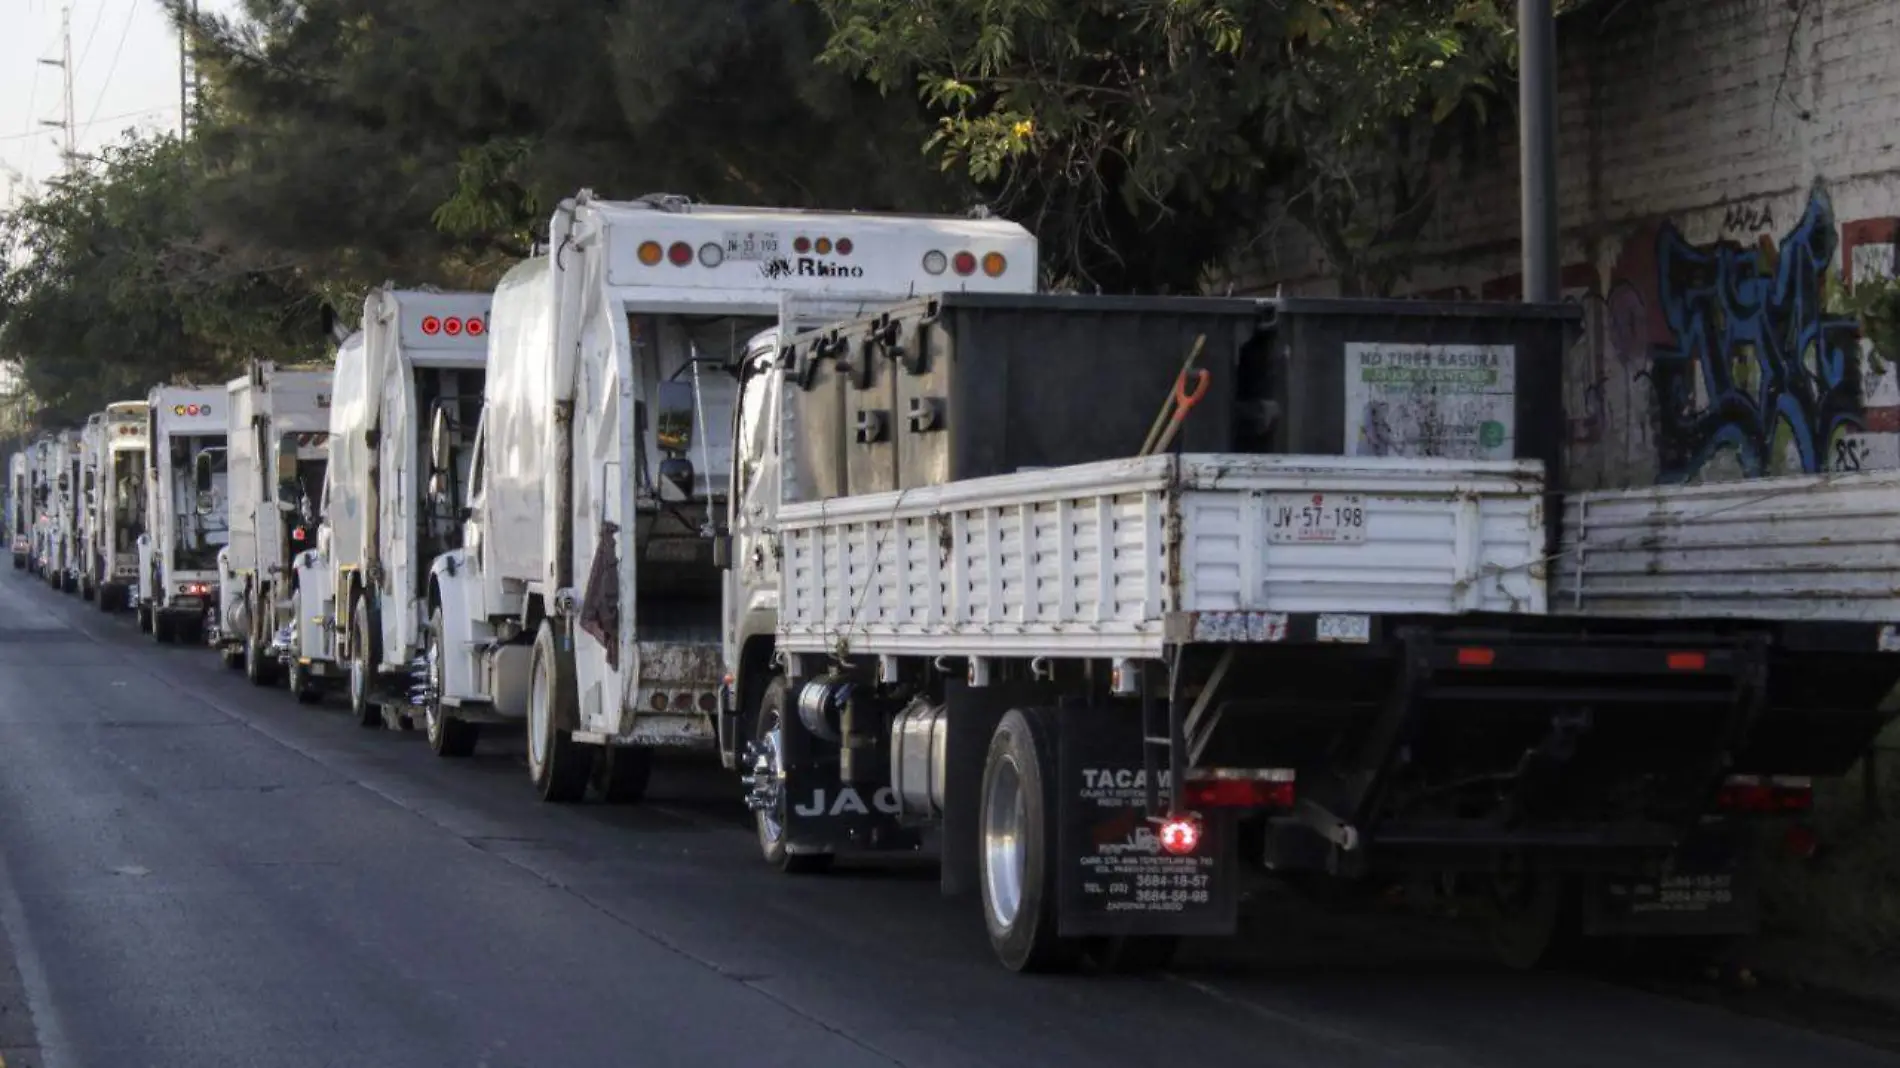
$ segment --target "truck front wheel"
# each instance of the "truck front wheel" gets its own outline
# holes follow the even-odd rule
[[[594,785],[602,800],[611,804],[636,804],[644,798],[650,777],[653,753],[652,747],[644,746],[611,746],[598,751],[594,768]]]
[[[986,757],[979,796],[979,881],[986,925],[994,953],[1004,966],[1016,972],[1053,972],[1073,968],[1082,957],[1083,943],[1057,936],[1057,875],[1059,868],[1054,820],[1057,809],[1054,713],[1046,709],[1015,709],[1006,714],[995,729]]]
[[[756,721],[754,742],[748,751],[749,770],[751,774],[751,806],[754,810],[757,834],[762,855],[767,864],[787,874],[816,874],[828,870],[835,860],[832,853],[792,853],[787,838],[789,799],[785,792],[786,777],[784,763],[784,724],[790,703],[788,682],[782,674],[772,680],[762,697]]]
[[[448,716],[442,702],[444,672],[443,617],[439,606],[431,615],[425,655],[427,697],[424,707],[426,734],[431,750],[441,757],[468,757],[475,751],[480,731],[479,726]]]
[[[583,799],[591,775],[593,754],[587,745],[574,741],[568,724],[575,721],[578,705],[575,671],[571,652],[562,649],[551,621],[544,620],[540,625],[532,655],[527,746],[531,778],[540,800],[567,804]]]

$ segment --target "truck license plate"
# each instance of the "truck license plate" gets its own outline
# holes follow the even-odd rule
[[[747,231],[743,232],[727,232],[724,237],[725,258],[733,260],[756,261],[779,258],[781,251],[778,235],[774,232]]]
[[[1270,541],[1276,543],[1357,544],[1365,541],[1365,509],[1362,497],[1355,494],[1280,494],[1270,495],[1267,501]]]

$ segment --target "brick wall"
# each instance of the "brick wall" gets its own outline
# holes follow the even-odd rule
[[[1565,289],[1586,307],[1587,336],[1566,362],[1571,482],[1578,489],[1814,471],[1900,467],[1900,376],[1865,351],[1854,322],[1824,307],[1828,288],[1894,272],[1900,224],[1900,0],[1606,0],[1560,24],[1559,165]],[[1404,292],[1514,300],[1518,292],[1518,180],[1514,130],[1492,144],[1474,145],[1442,169],[1440,203]],[[1291,292],[1332,292],[1323,257],[1290,224],[1276,230],[1258,276]]]

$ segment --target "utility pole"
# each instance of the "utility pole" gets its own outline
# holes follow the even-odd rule
[[[1523,300],[1527,302],[1554,302],[1560,299],[1556,160],[1555,19],[1552,0],[1518,0],[1520,117],[1521,221]]]
[[[195,25],[199,10],[197,0],[192,0],[189,6],[189,25],[179,27],[179,73],[180,131],[181,139],[189,134],[192,123],[192,106],[201,97],[202,79],[190,46],[190,26]]]
[[[76,158],[76,127],[74,93],[74,74],[72,58],[71,5],[69,1],[62,8],[62,46],[61,59],[55,60],[42,58],[38,61],[43,65],[61,68],[63,72],[62,114],[60,119],[41,120],[41,126],[61,129],[63,133],[61,156],[66,167],[71,168]]]

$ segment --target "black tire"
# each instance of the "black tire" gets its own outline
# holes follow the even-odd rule
[[[994,954],[1004,966],[1015,972],[1059,972],[1075,967],[1086,945],[1080,940],[1061,938],[1057,932],[1057,875],[1059,868],[1055,827],[1057,762],[1053,713],[1047,709],[1015,709],[1007,713],[994,731],[986,757],[978,800],[979,880],[984,919]],[[1009,823],[1020,810],[1021,822],[1014,837],[1022,841],[1016,901],[1007,901],[1010,878],[1006,869],[992,870],[991,852],[984,844],[993,824]]]
[[[530,702],[543,702],[542,722],[537,729],[531,707],[527,736],[527,749],[531,780],[540,799],[552,803],[572,803],[583,799],[591,776],[594,754],[592,747],[573,741],[571,730],[561,723],[574,721],[578,705],[575,671],[571,652],[561,648],[552,624],[544,619],[538,631],[531,661]],[[537,754],[537,740],[543,753]]]
[[[226,646],[219,648],[220,659],[226,668],[233,671],[241,671],[246,669],[245,657],[241,648]]]
[[[79,591],[82,601],[91,602],[95,600],[97,589],[88,577],[80,580]]]
[[[242,650],[242,657],[246,675],[251,684],[260,688],[274,685],[278,667],[275,663],[268,661],[254,630],[247,637]]]
[[[368,616],[366,599],[359,596],[354,604],[351,620],[351,668],[349,676],[349,707],[354,720],[363,728],[383,728],[385,723],[381,706],[371,699],[375,668],[380,659],[379,651],[375,647],[378,636]]]
[[[112,613],[123,598],[120,587],[112,583],[104,583],[98,587],[94,601],[95,607],[102,613]]]
[[[152,629],[152,613],[150,607],[141,603],[135,606],[136,622],[141,633],[149,633]]]
[[[17,555],[13,557],[13,566],[15,570],[25,570],[26,566],[24,559]]]
[[[1089,959],[1102,971],[1120,974],[1143,974],[1165,969],[1171,962],[1179,948],[1181,939],[1177,936],[1139,936],[1135,937],[1110,937],[1089,940],[1086,952]]]
[[[318,704],[323,700],[324,692],[322,685],[308,676],[303,665],[294,656],[287,665],[286,674],[287,687],[300,704],[311,705]]]
[[[789,851],[785,836],[788,803],[781,781],[773,811],[755,811],[755,830],[762,857],[768,865],[786,874],[822,874],[833,866],[836,857],[830,853],[794,853]],[[775,752],[774,747],[781,744],[773,739],[773,732],[779,728],[790,702],[788,681],[781,675],[771,680],[762,696],[754,727],[754,742],[759,752]]]
[[[443,618],[439,605],[431,613],[425,648],[425,659],[430,666],[429,695],[423,707],[426,735],[431,749],[436,755],[446,758],[470,757],[475,751],[480,735],[480,726],[449,716],[441,701],[441,681],[445,670],[442,666],[443,649],[441,638],[443,631]]]
[[[151,632],[156,642],[160,644],[171,644],[177,641],[178,633],[178,625],[176,620],[170,616],[154,608],[152,612],[152,623]]]
[[[612,746],[601,749],[596,755],[593,778],[596,791],[602,800],[610,804],[633,804],[644,799],[650,779],[653,757],[653,748],[645,746]]]
[[[1495,958],[1509,968],[1521,971],[1568,968],[1585,962],[1585,946],[1581,927],[1582,897],[1579,877],[1546,873],[1531,873],[1506,885],[1501,882],[1492,889],[1487,928],[1488,940]]]

